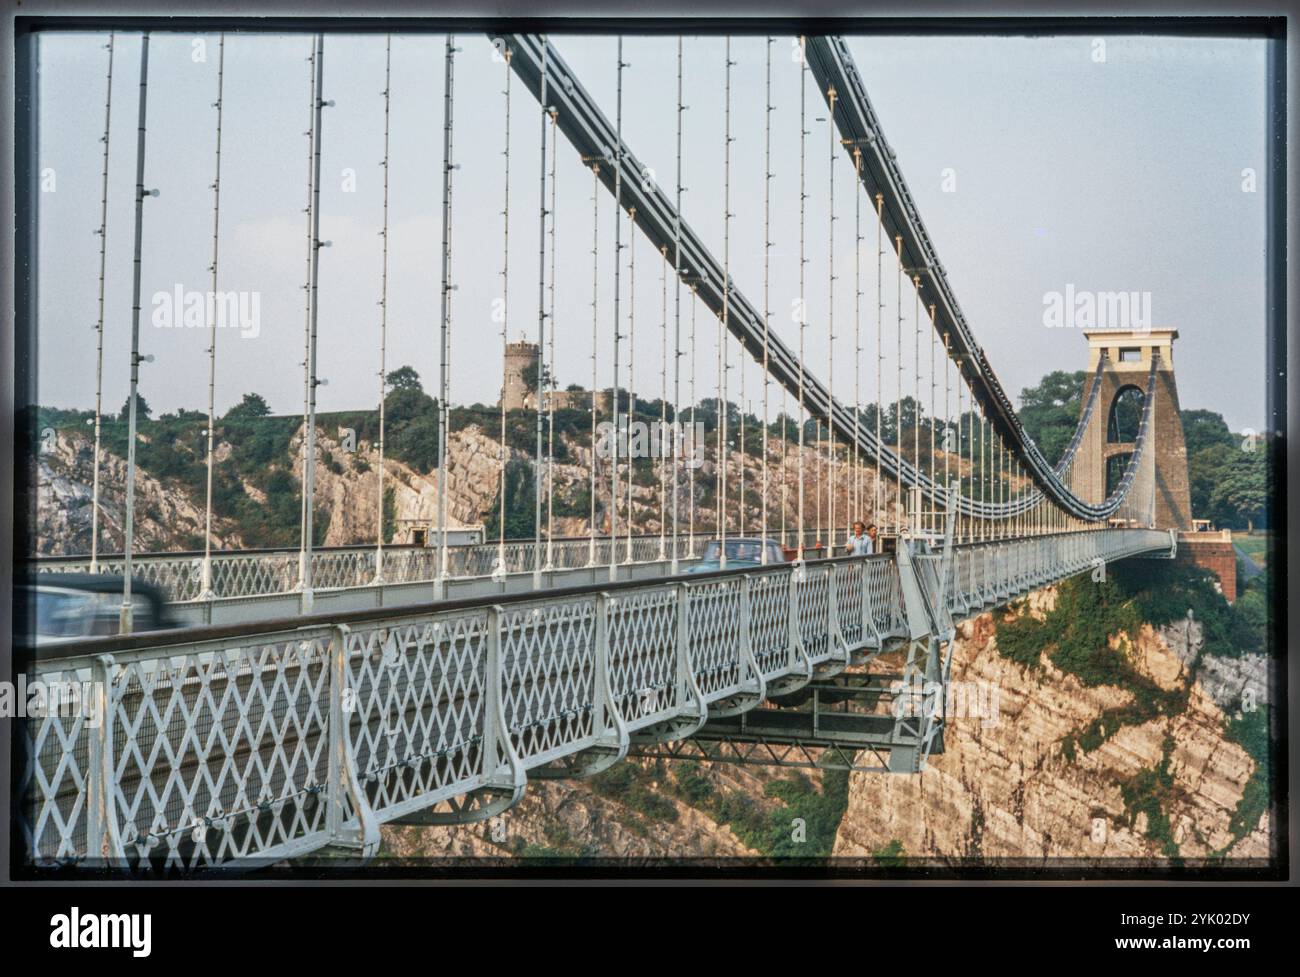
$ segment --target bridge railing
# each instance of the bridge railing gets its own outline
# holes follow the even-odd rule
[[[623,537],[612,542],[608,537],[543,540],[541,547],[542,568],[560,570],[615,563],[649,563],[673,558],[674,547],[679,561],[699,557],[711,536],[700,532],[691,537],[643,536]],[[217,551],[211,555],[211,597],[240,598],[292,593],[301,586],[299,549],[245,551]],[[447,547],[447,573],[452,579],[490,576],[504,560],[506,573],[529,573],[537,566],[538,550],[534,540],[508,540],[503,547],[497,543],[455,544]],[[132,558],[133,577],[159,587],[175,603],[204,600],[202,553],[141,553]],[[371,586],[377,582],[379,565],[375,547],[349,546],[315,549],[311,558],[313,588],[321,591]],[[382,580],[389,584],[432,582],[439,576],[439,548],[396,546],[385,548],[382,560]],[[44,557],[28,561],[25,569],[39,573],[91,573],[92,565],[88,556]],[[123,555],[100,556],[93,572],[120,576],[126,567]],[[797,532],[769,534],[787,545],[797,545]],[[804,545],[812,545],[822,534],[807,529]]]
[[[44,683],[54,704],[74,684],[80,706],[26,718],[20,792],[28,851],[39,864],[100,858],[135,867],[194,867],[290,857],[332,843],[375,843],[379,824],[452,802],[486,786],[523,781],[525,772],[603,743],[626,744],[630,735],[686,715],[707,715],[709,706],[763,682],[797,675],[846,652],[860,656],[907,632],[897,561],[888,555],[733,571],[355,614],[333,621],[289,621],[88,640],[39,650],[24,668],[28,683]],[[1108,530],[957,547],[947,607],[956,615],[1108,560],[1169,547],[1169,535],[1151,530]],[[927,601],[939,601],[939,556],[919,553],[919,579]]]
[[[834,653],[825,636],[832,630],[861,637],[869,590],[897,594],[897,566],[889,557],[826,560],[806,567],[801,578],[791,564],[738,573],[704,574],[652,584],[628,583],[477,605],[370,612],[329,624],[277,624],[100,639],[43,650],[27,669],[29,680],[87,689],[89,709],[28,719],[23,792],[29,849],[41,863],[107,856],[132,865],[191,867],[298,854],[357,831],[463,795],[501,776],[510,763],[526,770],[735,695],[759,671],[766,680],[802,669],[796,638],[815,664]]]

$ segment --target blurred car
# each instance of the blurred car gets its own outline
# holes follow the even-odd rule
[[[31,575],[18,581],[14,589],[15,635],[21,643],[43,645],[91,637],[118,634],[124,581],[121,575],[48,573]],[[161,589],[144,581],[132,580],[133,632],[167,629],[178,625],[169,614],[165,595]]]
[[[766,564],[776,564],[786,562],[782,548],[776,540],[753,537],[737,537],[725,539],[726,569],[731,569],[764,565],[763,555],[766,550]],[[720,540],[710,540],[706,545],[700,562],[689,569],[687,573],[700,573],[711,572],[723,569],[721,564],[722,546]]]

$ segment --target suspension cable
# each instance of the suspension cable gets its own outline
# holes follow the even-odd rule
[[[374,583],[383,584],[384,506],[384,475],[386,406],[385,402],[386,382],[386,352],[389,233],[389,185],[390,133],[391,33],[386,36],[385,55],[384,118],[383,154],[382,227],[380,234],[382,241],[379,346],[378,484],[375,574]]]
[[[930,478],[932,485],[935,484],[936,466],[935,467],[936,456],[935,427],[937,416],[936,394],[937,388],[936,354],[937,336],[935,329],[930,329],[930,369],[929,373],[930,389],[930,406],[928,422],[929,434],[929,442]],[[932,531],[938,529],[938,507],[937,496],[932,495],[930,509],[930,527]],[[932,328],[934,324],[935,304],[930,304],[929,308]]]
[[[613,352],[612,416],[613,424],[610,505],[610,537],[609,574],[611,580],[617,580],[617,563],[616,546],[617,542],[619,438],[619,381],[620,321],[619,317],[620,289],[622,198],[622,168],[623,155],[622,132],[623,74],[625,64],[623,57],[623,39],[620,34],[617,42],[616,125],[614,156],[615,175],[614,210],[615,235],[614,239]]]
[[[592,446],[589,493],[590,510],[589,527],[589,566],[595,566],[597,562],[596,538],[597,514],[597,472],[600,456],[597,438],[598,390],[598,346],[599,312],[598,300],[599,290],[599,162],[593,160],[590,164],[593,176],[592,191],[593,218],[592,257],[592,331],[591,364],[592,377],[591,386],[591,442]]]
[[[102,462],[102,413],[106,262],[106,239],[108,200],[109,153],[110,145],[113,65],[116,34],[110,32],[107,46],[108,56],[106,88],[102,162],[101,207],[101,220],[97,233],[100,239],[100,253],[98,287],[98,299],[95,414],[94,419],[94,461],[92,495],[91,558],[90,573],[98,573],[98,556],[100,501],[100,478]]]
[[[918,474],[922,472],[922,462],[920,456],[920,431],[922,408],[920,397],[920,367],[921,307],[919,275],[913,274],[912,279],[914,294],[914,355],[913,424],[913,464]],[[918,490],[914,494],[916,510],[908,523],[912,532],[924,531],[922,493]]]
[[[138,109],[135,198],[131,344],[130,357],[130,382],[128,400],[128,446],[124,538],[124,561],[122,602],[119,614],[120,633],[129,634],[133,628],[133,608],[131,595],[133,552],[139,364],[144,360],[139,351],[139,335],[143,226],[143,201],[148,194],[144,187],[146,132],[148,63],[150,32],[142,33]]]
[[[305,519],[303,562],[301,577],[303,613],[309,612],[312,606],[314,570],[312,552],[315,544],[314,535],[315,470],[317,437],[317,389],[321,384],[317,370],[318,352],[319,274],[320,251],[323,245],[320,236],[320,179],[322,132],[323,84],[324,36],[318,33],[316,37],[316,90],[313,146],[312,211],[311,215],[312,247],[310,287],[310,309],[308,337],[308,386],[309,392],[304,471]]]
[[[451,294],[455,287],[451,280],[452,217],[453,174],[456,166],[453,160],[453,141],[454,127],[453,104],[455,35],[447,34],[444,57],[445,76],[444,93],[444,152],[442,196],[442,230],[441,305],[439,349],[438,460],[438,490],[439,568],[434,587],[435,598],[443,598],[449,572],[448,557],[447,512],[448,477],[447,454],[449,425],[450,342],[452,309]]]
[[[505,69],[505,87],[503,91],[505,108],[504,128],[503,218],[503,246],[501,314],[502,362],[504,367],[508,357],[509,299],[509,205],[510,199],[511,67],[512,49],[506,44],[503,54]],[[500,438],[499,451],[500,489],[498,516],[498,546],[497,563],[493,575],[502,580],[506,574],[505,533],[507,506],[507,435],[506,390],[504,375],[500,407]]]
[[[882,436],[883,386],[883,311],[885,307],[883,289],[883,195],[878,193],[875,198],[877,213],[877,286],[876,317],[876,347],[875,432],[877,444],[874,493],[874,520],[883,522],[881,507],[883,490],[881,457],[884,441]],[[884,531],[882,526],[878,531]]]
[[[902,479],[902,461],[904,457],[903,442],[903,415],[902,411],[903,367],[902,325],[903,321],[902,304],[904,273],[902,257],[902,236],[896,236],[895,241],[898,260],[897,279],[896,348],[896,364],[895,443],[900,462],[896,475],[896,496],[894,510],[895,524],[901,536],[903,525],[903,511],[904,501]]]
[[[673,465],[672,517],[673,529],[673,544],[671,574],[677,574],[680,547],[679,500],[681,451],[684,432],[682,423],[680,382],[681,338],[681,223],[682,157],[683,39],[679,35],[677,46],[676,178],[675,186],[674,245],[674,322]]]
[[[668,436],[667,417],[668,309],[667,286],[667,245],[662,245],[661,250],[661,318],[660,330],[661,362],[661,382],[660,417],[658,437],[650,440],[658,447],[654,453],[659,471],[660,481],[660,498],[658,561],[662,562],[666,559],[667,487],[668,464],[664,449],[664,438]]]
[[[806,268],[805,237],[806,213],[806,138],[808,134],[806,122],[806,77],[808,70],[806,55],[806,36],[800,35],[800,142],[799,289],[798,307],[799,321],[799,372],[798,393],[799,419],[797,461],[797,558],[800,563],[804,560],[805,534],[805,486],[804,457],[806,420],[805,415],[805,337],[807,326],[805,283]]]
[[[540,576],[543,566],[542,523],[543,465],[549,471],[549,455],[543,456],[548,444],[544,439],[544,430],[548,382],[546,357],[547,349],[546,308],[547,258],[547,183],[548,61],[549,39],[543,35],[541,46],[540,112],[539,211],[538,320],[537,334],[535,423],[536,449],[534,462],[534,544],[533,561],[534,579],[540,587]]]
[[[304,134],[308,140],[307,155],[307,204],[303,211],[306,216],[306,242],[303,292],[304,298],[304,357],[301,363],[303,370],[303,393],[302,422],[305,442],[308,419],[311,383],[310,362],[311,340],[311,296],[312,258],[315,251],[313,233],[314,148],[316,135],[317,78],[315,69],[316,55],[315,37],[308,60],[310,85],[309,125]],[[305,491],[300,494],[300,556],[297,586],[301,590],[305,579],[307,552],[307,515],[308,499]],[[304,468],[302,481],[305,487],[306,472]]]
[[[553,106],[548,110],[551,124],[550,217],[549,233],[550,239],[550,264],[548,286],[548,317],[552,326],[548,334],[549,349],[548,356],[549,364],[547,380],[550,389],[546,401],[548,414],[547,477],[547,517],[545,570],[553,569],[554,519],[553,505],[554,499],[554,440],[556,393],[555,337],[558,326],[555,317],[556,283],[557,165],[558,151],[558,110]]]
[[[945,331],[944,338],[944,388],[945,392],[944,401],[944,435],[942,443],[944,455],[944,497],[946,502],[951,491],[950,484],[950,443],[952,419],[950,400],[950,370],[951,364],[950,335]]]
[[[731,70],[733,63],[731,56],[731,39],[729,35],[725,40],[724,119],[724,268],[723,309],[719,321],[718,344],[719,368],[718,425],[719,457],[718,466],[720,481],[715,505],[720,543],[719,567],[724,570],[727,565],[726,545],[727,531],[727,466],[728,454],[727,433],[729,414],[728,389],[727,324],[730,317],[730,299],[732,286],[730,270],[731,196],[730,187],[731,167]]]
[[[834,403],[834,306],[835,302],[834,229],[835,220],[834,201],[834,182],[836,155],[836,130],[834,118],[837,93],[832,85],[827,92],[829,106],[828,129],[830,144],[828,175],[828,302],[827,325],[828,353],[828,401]],[[828,554],[833,556],[837,526],[835,516],[835,441],[834,424],[827,423],[826,483],[827,489],[827,540]]]
[[[207,309],[209,317],[209,345],[207,350],[209,363],[206,441],[205,538],[204,553],[201,575],[201,599],[213,598],[211,551],[214,458],[216,345],[217,330],[216,317],[218,286],[219,231],[224,71],[224,31],[219,38],[217,80],[215,155],[213,190],[212,262],[210,267],[212,302]]]
[[[760,548],[760,565],[766,565],[768,561],[768,549],[766,542],[770,529],[769,514],[769,403],[770,383],[769,364],[770,310],[771,202],[771,114],[773,110],[771,99],[772,36],[766,36],[765,78],[764,151],[763,305],[763,383],[762,414],[760,518],[763,542]]]
[[[693,430],[698,430],[696,426],[698,402],[696,398],[696,347],[697,331],[696,327],[697,283],[691,283],[690,354],[690,375],[689,379],[692,423]],[[695,539],[696,493],[695,474],[696,466],[692,465],[689,471],[690,497],[688,539],[689,543],[688,554],[695,556]],[[704,445],[695,443],[694,435],[692,435],[692,452],[702,452]]]
[[[636,422],[635,341],[635,258],[636,244],[635,221],[635,207],[629,207],[628,212],[629,235],[627,247],[629,251],[628,279],[629,283],[628,318],[628,370],[629,404],[627,419],[628,434],[626,548],[625,562],[631,563],[633,556],[633,539],[635,531],[635,519],[633,494],[635,469],[635,457],[632,449],[633,426]]]
[[[863,505],[862,492],[862,473],[859,441],[861,412],[861,300],[863,294],[861,284],[861,247],[863,239],[861,231],[861,200],[862,196],[861,177],[862,154],[860,147],[855,146],[853,152],[855,172],[854,236],[854,377],[853,444],[853,520],[862,518]]]

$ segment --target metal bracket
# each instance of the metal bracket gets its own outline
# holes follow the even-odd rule
[[[910,543],[901,536],[898,541],[895,557],[899,575],[900,587],[907,623],[909,641],[914,642],[922,640],[931,634],[932,626],[912,557]]]

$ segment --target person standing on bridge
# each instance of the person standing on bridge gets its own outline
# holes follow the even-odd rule
[[[858,520],[852,524],[852,532],[846,548],[849,556],[860,556],[871,555],[874,551],[874,540],[862,521]]]

